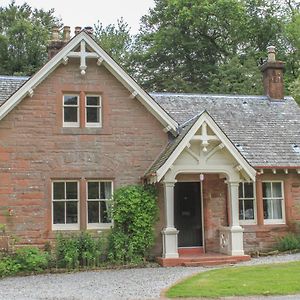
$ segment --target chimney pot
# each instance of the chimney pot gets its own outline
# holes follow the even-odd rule
[[[57,26],[53,26],[52,31],[52,41],[59,41],[59,28]]]
[[[63,40],[64,42],[68,42],[70,39],[70,35],[71,29],[70,31],[70,26],[64,26],[63,29]]]
[[[75,29],[75,35],[76,35],[80,33],[82,28],[80,26],[76,26]]]
[[[93,28],[90,26],[88,26],[83,29],[91,36],[93,36]]]
[[[268,56],[268,62],[275,62],[276,60],[276,55],[275,46],[269,46],[268,48],[267,46]]]

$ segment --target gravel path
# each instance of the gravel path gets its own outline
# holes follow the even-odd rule
[[[150,268],[138,269],[116,270],[107,270],[91,272],[81,272],[70,274],[53,274],[8,278],[0,280],[0,299],[10,300],[41,299],[69,299],[75,300],[88,299],[102,299],[100,300],[112,299],[116,300],[121,299],[158,299],[161,291],[184,277],[200,272],[207,271],[207,268],[199,267],[192,268],[182,267],[176,267],[174,268]],[[285,255],[253,259],[249,262],[245,262],[238,265],[253,265],[265,263],[282,262],[300,260],[300,253],[297,254]],[[267,297],[268,300],[274,299],[300,299],[300,295],[296,296],[276,297]],[[246,299],[260,299],[258,297],[250,298]],[[233,298],[236,299],[244,299],[246,298]]]

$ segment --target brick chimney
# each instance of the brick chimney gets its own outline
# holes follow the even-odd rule
[[[63,28],[62,39],[60,35],[59,28],[57,27],[53,27],[52,30],[52,34],[51,39],[47,48],[48,52],[48,58],[49,60],[55,56],[65,45],[70,39],[70,27],[68,26],[64,26]]]
[[[274,45],[267,48],[268,52],[268,57],[266,62],[261,66],[261,70],[263,74],[263,82],[265,94],[272,100],[277,101],[282,101],[284,98],[284,87],[283,78],[284,62],[276,60],[276,54]]]

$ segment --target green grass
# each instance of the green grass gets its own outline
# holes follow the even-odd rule
[[[166,296],[171,298],[180,297],[212,297],[262,295],[284,295],[300,293],[300,262],[294,262],[290,263],[285,263],[265,265],[245,267],[235,267],[213,270],[198,274],[183,281],[173,286],[167,291]]]

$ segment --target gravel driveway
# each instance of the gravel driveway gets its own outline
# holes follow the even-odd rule
[[[116,300],[121,299],[158,299],[162,290],[184,277],[200,272],[208,270],[207,268],[199,267],[190,268],[184,267],[176,267],[172,268],[150,268],[138,269],[116,270],[107,270],[91,272],[81,272],[70,274],[53,274],[8,278],[0,280],[0,299],[10,300],[37,299],[102,299],[112,299]],[[250,265],[266,263],[300,260],[300,253],[297,254],[277,256],[253,259],[249,262],[245,262],[238,265]],[[268,300],[275,299],[300,299],[300,296],[292,296],[288,297],[267,297]],[[251,298],[247,299],[258,299],[257,297]]]

